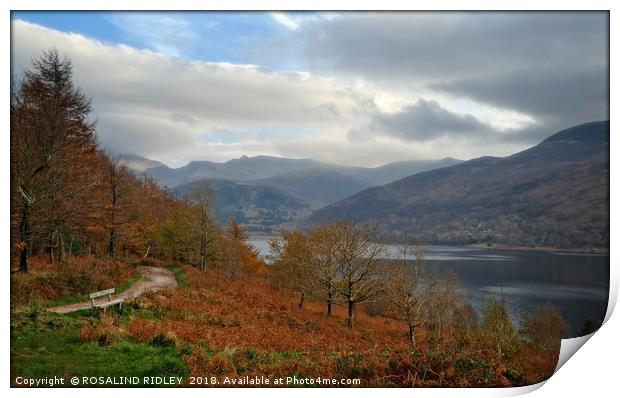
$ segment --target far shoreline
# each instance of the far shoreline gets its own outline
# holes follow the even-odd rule
[[[477,243],[470,244],[451,244],[446,246],[461,247],[475,249],[490,249],[497,250],[520,251],[530,251],[553,252],[560,252],[582,254],[609,254],[609,248],[565,248],[550,246],[539,246],[533,247],[512,245]],[[247,239],[266,240],[280,239],[281,235],[249,235]]]
[[[468,244],[462,245],[462,247],[470,248],[483,249],[509,250],[518,251],[532,251],[555,252],[577,253],[584,254],[609,254],[609,248],[565,248],[549,246],[538,246],[534,247],[510,245],[478,243]]]

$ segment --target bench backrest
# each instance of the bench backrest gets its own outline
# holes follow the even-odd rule
[[[115,288],[110,288],[112,289],[109,289],[92,293],[89,296],[90,299],[94,299],[95,298],[104,296],[114,294],[115,290]]]

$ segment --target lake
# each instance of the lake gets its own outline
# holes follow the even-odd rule
[[[493,295],[504,300],[513,318],[517,323],[524,311],[530,311],[541,304],[550,303],[557,307],[569,325],[571,338],[577,336],[587,320],[601,322],[606,312],[609,288],[609,272],[610,262],[608,254],[590,254],[580,253],[486,249],[444,246],[426,246],[426,261],[428,266],[440,271],[452,268],[457,275],[463,292],[478,310],[489,296]],[[250,243],[256,247],[262,256],[269,253],[268,238],[251,238]],[[388,257],[399,257],[396,247],[387,245]]]

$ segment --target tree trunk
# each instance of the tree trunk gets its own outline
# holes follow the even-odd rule
[[[302,292],[301,294],[299,306],[299,309],[302,309],[303,307],[305,296],[305,292]]]
[[[29,266],[29,256],[32,232],[29,222],[30,210],[30,206],[24,205],[22,208],[22,215],[19,229],[20,239],[19,247],[20,249],[20,258],[19,271],[23,273],[27,273]]]
[[[50,232],[49,243],[50,250],[49,253],[49,259],[50,263],[54,263],[54,231]]]
[[[115,257],[115,250],[116,236],[116,232],[114,228],[110,228],[109,240],[109,244],[108,253],[110,257]]]
[[[205,234],[206,235],[205,231],[202,231],[201,235],[200,252],[200,264],[199,266],[200,270],[204,272],[206,269],[206,238]]]
[[[66,255],[65,251],[64,238],[62,233],[57,232],[57,239],[59,246],[60,261],[62,262],[66,262]]]
[[[27,273],[28,272],[29,262],[29,248],[27,244],[23,244],[22,246],[20,243],[20,258],[19,271],[23,273]]]
[[[442,338],[443,330],[443,326],[442,317],[440,314],[438,317],[438,338],[440,339]]]
[[[330,290],[328,290],[327,297],[327,316],[330,317],[332,316],[333,312],[332,313],[333,301],[333,292]]]
[[[411,344],[411,345],[414,350],[416,346],[415,337],[415,326],[414,326],[411,324],[409,324],[409,337]]]
[[[353,324],[354,310],[355,302],[351,301],[349,301],[348,304],[348,320],[347,324],[349,328],[352,328]]]
[[[146,251],[143,257],[144,260],[146,260],[149,254],[151,247],[151,243],[153,242],[149,241]]]

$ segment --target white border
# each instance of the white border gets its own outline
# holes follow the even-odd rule
[[[617,339],[620,334],[620,323],[617,316],[609,320],[617,299],[618,287],[618,273],[615,250],[611,250],[610,289],[610,301],[605,324],[601,330],[593,335],[587,345],[576,354],[576,358],[568,361],[547,383],[527,387],[508,389],[355,389],[348,390],[330,389],[312,390],[268,389],[217,389],[213,390],[191,389],[169,391],[165,389],[138,390],[64,389],[39,390],[29,389],[9,389],[10,359],[9,325],[10,321],[9,306],[8,250],[9,197],[7,188],[1,199],[3,211],[0,216],[2,242],[0,246],[5,265],[2,300],[3,326],[0,331],[3,343],[2,350],[3,390],[7,390],[9,396],[30,396],[43,395],[47,397],[88,396],[106,396],[112,393],[122,396],[131,395],[158,397],[167,397],[171,394],[181,394],[194,397],[242,395],[277,396],[294,395],[314,397],[317,393],[328,396],[345,395],[366,396],[384,394],[403,396],[433,396],[442,397],[447,395],[479,397],[519,395],[534,391],[533,396],[555,396],[582,397],[586,395],[607,396],[618,390],[616,363],[619,352]],[[191,10],[198,9],[231,10],[240,9],[263,10],[371,10],[379,9],[398,10],[611,10],[611,71],[617,66],[618,42],[617,25],[620,19],[615,12],[619,10],[618,2],[593,0],[582,2],[572,0],[560,2],[542,0],[502,1],[443,1],[439,3],[434,1],[360,0],[356,1],[326,0],[301,0],[291,1],[265,0],[238,0],[201,2],[190,0],[177,0],[173,1],[153,0],[148,3],[148,9],[169,10]],[[78,9],[83,10],[99,10],[112,9],[121,10],[144,9],[146,4],[117,0],[99,1],[57,0],[52,3],[42,0],[21,1],[9,0],[3,2],[4,7],[2,51],[5,60],[2,64],[2,88],[5,100],[2,116],[4,131],[1,137],[3,151],[1,156],[4,165],[0,174],[0,186],[9,187],[9,98],[10,10]],[[619,82],[611,75],[611,115],[616,116],[614,105]],[[581,338],[563,343],[563,350],[571,345],[573,354],[588,338]],[[611,160],[618,157],[618,146],[612,133]],[[618,197],[618,186],[612,178],[610,189],[612,199]],[[620,247],[618,236],[611,229],[611,248]],[[618,225],[618,214],[611,208],[611,225]],[[611,175],[616,176],[619,172],[616,162],[611,161]],[[611,117],[611,130],[616,125],[615,120]]]

